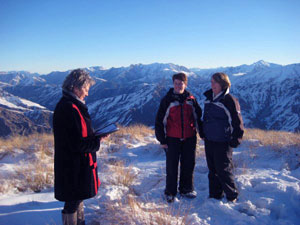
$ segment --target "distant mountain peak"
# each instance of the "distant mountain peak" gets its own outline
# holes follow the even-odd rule
[[[270,65],[270,63],[263,60],[260,60],[254,63],[253,64],[253,65],[258,66],[264,66],[269,67]]]
[[[107,70],[105,67],[101,66],[90,66],[92,67],[87,67],[86,70],[90,72],[100,71],[103,70]]]

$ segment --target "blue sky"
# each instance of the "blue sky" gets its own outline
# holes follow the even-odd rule
[[[0,0],[0,71],[15,70],[26,70],[32,72],[47,73],[57,70],[62,71],[82,67],[96,66],[113,67],[127,66],[138,63],[148,64],[156,62],[167,63],[173,63],[189,67],[209,68],[223,66],[233,66],[252,63],[262,59],[266,61],[285,65],[300,62],[300,1],[294,0],[184,0],[85,0],[78,1],[48,0]]]

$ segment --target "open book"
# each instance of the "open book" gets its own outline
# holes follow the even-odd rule
[[[115,125],[117,124],[111,124],[104,127],[100,128],[99,128],[95,130],[95,136],[101,136],[99,137],[105,136],[111,133],[118,131],[120,129]]]

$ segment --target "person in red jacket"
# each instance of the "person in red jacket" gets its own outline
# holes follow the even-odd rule
[[[100,183],[97,171],[97,166],[96,151],[98,151],[100,146],[100,138],[95,135],[93,130],[89,113],[84,101],[84,97],[88,96],[89,88],[95,83],[88,73],[80,69],[72,71],[65,79],[62,86],[63,92],[63,96],[57,104],[54,111],[53,120],[54,142],[55,147],[54,156],[54,190],[56,199],[65,202],[62,212],[62,219],[64,225],[76,224],[81,225],[85,224],[83,205],[83,200],[94,197],[97,193]]]
[[[196,133],[197,128],[201,128],[201,120],[202,112],[194,96],[189,92],[185,90],[187,86],[187,77],[185,73],[177,73],[172,76],[174,88],[171,88],[166,95],[161,101],[156,117],[155,126],[155,132],[157,140],[160,142],[162,148],[164,148],[166,153],[166,180],[165,197],[168,202],[173,202],[177,193],[178,166],[180,160],[180,172],[179,191],[182,197],[195,198],[197,194],[194,189],[193,178],[193,174],[195,165]]]

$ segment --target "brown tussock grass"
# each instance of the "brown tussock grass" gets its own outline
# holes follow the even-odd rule
[[[110,165],[109,168],[109,173],[111,173],[111,176],[109,180],[109,183],[115,185],[122,185],[130,188],[134,183],[137,177],[137,175],[138,174],[134,173],[132,166],[125,166],[125,165],[123,161],[117,161]]]
[[[139,224],[162,225],[183,225],[187,224],[187,217],[189,214],[187,210],[181,209],[181,207],[175,208],[174,206],[164,203],[149,203],[138,200],[135,196],[130,195],[122,201],[119,201],[112,204],[105,204],[106,214],[108,220],[113,224]],[[113,217],[109,216],[113,214]],[[183,216],[180,215],[183,214]]]
[[[26,152],[30,152],[33,150],[38,150],[38,148],[36,148],[36,145],[42,145],[46,146],[53,147],[53,135],[49,134],[40,134],[36,133],[38,134],[34,134],[27,136],[14,136],[7,139],[0,138],[0,144],[2,151],[8,152],[8,153],[13,151],[14,149],[18,149],[22,150]]]
[[[33,134],[28,136],[17,136],[11,137],[7,139],[0,139],[0,143],[1,147],[0,152],[0,159],[9,156],[15,157],[19,154],[24,154],[24,159],[22,156],[22,160],[14,165],[14,171],[8,175],[4,175],[0,177],[0,193],[5,193],[9,191],[15,190],[22,192],[30,190],[37,192],[41,191],[44,188],[53,186],[53,179],[54,175],[53,166],[53,144],[53,135],[49,134]]]
[[[136,143],[140,141],[144,141],[144,138],[150,135],[154,135],[154,130],[149,127],[146,126],[141,124],[135,124],[137,125],[124,126],[118,125],[119,129],[120,130],[110,135],[104,140],[106,145],[108,146],[106,149],[106,153],[113,153],[119,151],[122,147],[131,148],[135,145],[133,144]]]
[[[274,130],[268,131],[257,129],[246,129],[245,132],[243,139],[247,140],[251,139],[255,139],[259,140],[260,144],[264,145],[265,146],[271,146],[280,148],[294,146],[299,148],[300,151],[300,133],[296,133],[281,131],[272,131]]]
[[[22,192],[24,191],[31,190],[35,192],[39,192],[44,188],[53,186],[54,176],[54,170],[53,165],[45,164],[39,160],[35,160],[34,162],[29,165],[25,168],[18,168],[16,172],[17,177],[22,181],[17,185],[17,189]]]
[[[134,124],[136,125],[126,126],[128,127],[123,126],[119,126],[120,129],[115,135],[123,137],[130,135],[131,138],[135,138],[138,139],[143,138],[146,136],[150,135],[154,135],[154,130],[147,126],[140,124]]]

